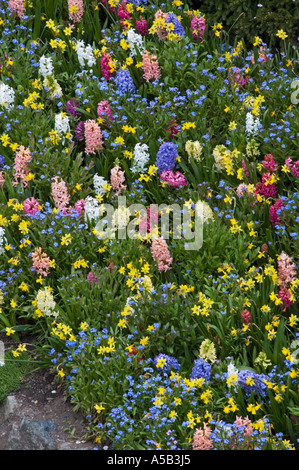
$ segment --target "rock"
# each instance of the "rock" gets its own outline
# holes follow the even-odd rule
[[[29,420],[26,416],[21,420],[20,426],[12,425],[8,440],[8,444],[9,450],[55,450],[56,446],[55,440],[51,439],[51,434],[58,426],[55,421],[45,420]]]
[[[1,407],[1,417],[2,415],[4,420],[9,420],[10,417],[13,416],[14,413],[17,407],[17,401],[15,397],[16,396],[10,395],[8,396],[7,396],[3,403]]]

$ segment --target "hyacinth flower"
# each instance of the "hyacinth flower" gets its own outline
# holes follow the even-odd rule
[[[19,18],[23,18],[23,17],[25,13],[25,7],[24,0],[9,0],[8,5],[8,6],[11,10],[16,12],[16,13]]]
[[[14,164],[14,179],[12,183],[13,185],[17,185],[20,181],[24,186],[24,187],[28,186],[28,182],[26,178],[30,172],[30,169],[28,165],[31,161],[32,158],[31,155],[29,147],[26,150],[25,147],[21,145],[18,149],[18,150],[15,157]]]
[[[103,149],[103,141],[102,132],[100,127],[95,120],[90,119],[85,122],[84,127],[85,149],[85,151],[87,155],[91,154],[95,154],[98,150],[99,151]]]
[[[162,143],[158,151],[156,159],[156,165],[158,168],[158,173],[162,173],[164,171],[168,171],[173,170],[177,160],[178,156],[177,149],[177,145],[174,144],[170,142],[170,143],[164,142],[166,143]]]
[[[159,272],[167,271],[171,269],[172,259],[172,258],[169,252],[166,240],[163,237],[153,238],[151,249],[153,258],[157,263]]]
[[[61,181],[57,180],[60,178],[58,176],[54,176],[52,180],[51,187],[51,194],[56,208],[63,213],[66,213],[70,208],[69,209],[70,196],[65,182],[61,178]]]
[[[69,16],[70,20],[74,23],[80,23],[84,13],[84,5],[83,0],[68,0],[68,4]]]
[[[99,119],[103,120],[103,124],[107,126],[109,126],[113,121],[113,115],[108,101],[106,100],[102,100],[104,101],[100,101],[97,106],[97,115]]]
[[[294,176],[299,178],[299,160],[293,162],[292,158],[289,157],[289,158],[285,160],[285,164],[291,171],[293,175]]]
[[[78,108],[80,105],[78,101],[74,98],[72,98],[67,102],[66,107],[66,112],[67,112],[73,116],[73,117],[78,116],[81,114],[76,108]]]
[[[30,197],[25,200],[23,204],[23,208],[25,213],[30,215],[34,215],[40,210],[40,206],[38,201],[33,197]]]
[[[232,67],[230,71],[229,70],[228,79],[229,83],[233,85],[235,87],[245,87],[248,83],[249,78],[248,76],[244,77],[241,72],[241,70],[237,67]]]
[[[147,83],[151,80],[156,80],[160,78],[161,77],[161,73],[159,65],[157,58],[157,56],[151,54],[147,51],[145,51],[142,56],[142,61],[143,77]]]
[[[43,252],[41,247],[37,247],[33,253],[32,251],[32,266],[35,271],[40,275],[44,276],[45,277],[47,276],[50,268],[50,259],[47,254]]]
[[[111,170],[110,179],[113,191],[117,197],[122,191],[126,189],[127,185],[124,185],[125,179],[125,174],[118,165]]]
[[[142,17],[140,17],[139,20],[136,20],[136,29],[137,33],[143,36],[146,36],[148,33],[148,28],[147,21]]]
[[[178,171],[174,172],[171,170],[167,171],[165,171],[161,172],[160,176],[161,180],[162,181],[168,184],[173,187],[179,187],[186,186],[189,184],[186,180],[184,175]]]
[[[192,18],[190,27],[192,34],[194,40],[197,41],[202,41],[202,40],[205,30],[206,25],[205,20],[202,16],[198,17],[197,15],[194,15]]]

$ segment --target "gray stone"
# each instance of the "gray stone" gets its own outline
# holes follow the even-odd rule
[[[51,438],[51,434],[58,426],[56,422],[48,420],[30,420],[26,417],[24,417],[19,427],[14,425],[12,426],[9,438],[9,450],[55,450],[56,446],[56,442]]]
[[[1,413],[3,417],[4,420],[9,420],[10,417],[13,416],[15,411],[17,407],[17,401],[15,397],[16,396],[10,395],[8,396],[7,396],[3,403],[1,407]]]

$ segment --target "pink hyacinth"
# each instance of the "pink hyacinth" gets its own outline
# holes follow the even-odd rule
[[[3,186],[5,182],[5,178],[3,173],[4,172],[0,171],[0,187],[1,187]]]
[[[153,258],[157,263],[159,272],[171,270],[172,258],[169,252],[167,244],[163,237],[158,237],[160,238],[155,238],[152,240],[152,244],[151,249]]]
[[[75,210],[78,212],[80,217],[84,214],[85,200],[83,199],[79,199],[81,200],[77,200],[74,206]]]
[[[70,20],[74,23],[79,23],[81,20],[83,16],[84,11],[84,7],[83,0],[68,0],[68,7]]]
[[[285,162],[286,166],[290,169],[294,177],[299,177],[299,161],[298,159],[295,163],[289,156],[289,158],[285,160]]]
[[[85,142],[85,151],[87,155],[96,153],[96,151],[102,150],[103,146],[103,142],[102,133],[100,127],[95,120],[90,119],[85,122],[84,130]]]
[[[199,40],[202,41],[203,36],[205,29],[205,19],[202,17],[198,17],[195,15],[194,15],[191,21],[191,30],[193,37],[194,40],[197,41]]]
[[[47,276],[50,266],[50,259],[46,253],[42,252],[42,248],[38,246],[32,254],[32,258],[33,268],[39,275]]]
[[[149,206],[147,209],[147,215],[141,219],[141,220],[139,224],[139,229],[143,232],[147,231],[151,233],[154,228],[158,223],[158,210],[152,210]]]
[[[178,134],[178,130],[177,127],[178,125],[176,119],[172,119],[168,125],[167,130],[170,134],[169,138],[172,140],[174,136],[174,135]]]
[[[28,181],[26,181],[26,177],[30,172],[30,170],[27,163],[31,162],[31,156],[29,148],[25,149],[25,147],[24,146],[20,146],[17,153],[16,154],[14,164],[14,180],[12,183],[14,186],[18,184],[19,180],[21,180],[24,186],[24,187],[28,186]]]
[[[239,198],[243,196],[245,194],[243,193],[248,193],[248,186],[244,183],[240,183],[242,184],[239,184],[236,190],[237,195]]]
[[[288,288],[281,288],[278,295],[280,299],[281,299],[283,303],[281,306],[281,307],[284,313],[288,307],[293,304],[293,301],[291,299],[291,294]]]
[[[278,166],[276,163],[272,154],[269,154],[264,157],[263,166],[266,169],[271,173],[275,173],[276,170],[277,172]]]
[[[113,115],[108,101],[106,100],[102,100],[104,101],[99,102],[97,108],[97,115],[99,119],[104,119],[104,124],[107,125],[108,125],[113,122]]]
[[[241,314],[242,319],[245,324],[250,324],[251,322],[251,316],[250,312],[246,309],[242,311]]]
[[[98,280],[93,274],[94,273],[90,272],[87,275],[87,279],[90,285],[96,285]]]
[[[145,51],[142,56],[143,63],[142,66],[143,72],[144,70],[143,78],[148,82],[153,79],[154,80],[158,79],[161,77],[161,73],[159,65],[157,60],[157,56],[151,54],[147,51]]]
[[[119,166],[117,165],[111,170],[110,179],[113,190],[116,196],[120,194],[122,190],[125,190],[127,186],[123,184],[125,181],[125,172],[121,170]]]
[[[267,54],[264,50],[262,46],[260,46],[258,53],[259,59],[263,60],[262,61],[262,63],[265,63],[267,60]],[[255,63],[255,58],[253,53],[251,57],[251,61],[254,65]]]
[[[248,417],[243,418],[236,416],[235,423],[237,429],[245,426],[244,432],[244,436],[247,437],[248,437],[254,432],[254,428],[251,425],[251,421]]]
[[[240,69],[238,68],[234,68],[234,70],[230,71],[228,75],[228,79],[229,83],[234,84],[232,85],[243,87],[247,85],[249,78],[248,76],[244,77],[241,73]]]
[[[189,184],[188,183],[185,178],[183,174],[182,174],[178,171],[174,172],[171,170],[167,171],[162,171],[160,177],[163,182],[167,182],[170,186],[175,187],[185,186]]]
[[[278,260],[278,273],[279,277],[278,284],[283,288],[288,288],[292,282],[296,279],[296,266],[292,258],[288,256],[285,252],[282,252],[279,257]]]
[[[34,197],[30,197],[25,200],[23,204],[23,208],[26,214],[33,215],[40,210],[40,207],[38,202]]]
[[[102,74],[105,80],[107,81],[113,76],[110,65],[109,65],[112,60],[112,59],[109,53],[105,52],[104,51],[100,60]]]
[[[269,210],[270,220],[273,226],[276,227],[274,226],[284,223],[280,220],[279,216],[278,211],[282,209],[284,206],[282,200],[278,199],[275,203],[275,204],[271,206]]]
[[[58,210],[66,214],[67,212],[70,208],[69,207],[70,195],[68,194],[68,190],[66,185],[64,181],[62,179],[59,183],[58,178],[58,176],[56,176],[52,179],[51,188],[51,194],[53,198],[55,206]]]
[[[212,450],[213,448],[213,441],[210,437],[212,432],[211,428],[205,423],[204,424],[204,428],[202,429],[197,428],[194,435],[192,445],[193,450]]]
[[[136,20],[136,29],[137,33],[143,36],[146,36],[144,35],[148,34],[148,28],[146,20],[142,17],[141,16],[139,20]]]
[[[19,18],[23,18],[25,12],[25,8],[24,1],[22,0],[9,0],[8,6],[11,10],[15,10],[17,15]]]

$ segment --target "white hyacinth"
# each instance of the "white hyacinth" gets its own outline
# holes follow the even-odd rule
[[[140,173],[144,172],[146,170],[146,166],[150,158],[150,156],[148,152],[148,148],[150,148],[145,144],[143,144],[137,143],[134,148],[133,163],[131,171],[135,173],[139,172]]]
[[[5,248],[4,248],[7,243],[7,240],[5,236],[5,229],[2,227],[0,227],[0,254],[3,254],[5,250]]]
[[[45,57],[45,55],[42,55],[40,59],[40,63],[39,72],[44,78],[54,75],[54,69],[51,57]]]
[[[40,289],[39,290],[36,297],[37,307],[41,312],[44,316],[53,316],[57,318],[58,314],[55,310],[56,303],[49,287],[45,287]]]
[[[127,33],[127,42],[129,43],[130,49],[130,56],[133,57],[137,54],[137,50],[141,55],[145,49],[143,42],[143,39],[141,35],[136,33],[133,29],[129,29]]]
[[[92,221],[93,220],[98,220],[100,216],[100,210],[99,203],[97,199],[92,197],[93,196],[88,196],[85,200],[84,210],[85,218],[86,222],[88,220]]]
[[[256,136],[258,132],[260,124],[259,118],[254,119],[254,118],[252,114],[253,113],[247,112],[246,117],[246,133],[248,137],[251,136]]]
[[[13,107],[15,98],[15,92],[13,88],[1,82],[0,85],[0,105],[10,111]]]
[[[93,178],[94,189],[96,194],[99,195],[104,195],[106,192],[104,186],[109,184],[108,183],[107,180],[104,179],[104,177],[100,176],[97,174],[95,174]]]
[[[214,221],[214,217],[213,212],[208,203],[204,201],[200,200],[195,204],[195,209],[197,213],[197,214],[203,222],[204,223],[208,224],[211,222],[209,221]]]
[[[55,131],[57,131],[60,137],[62,137],[64,143],[64,138],[66,134],[70,132],[70,128],[69,119],[66,113],[62,112],[63,113],[57,114],[55,116]]]
[[[188,140],[185,144],[185,149],[188,155],[189,159],[189,162],[192,157],[195,161],[201,161],[202,146],[199,141],[192,141]]]
[[[91,45],[85,45],[84,41],[83,40],[79,40],[76,45],[76,50],[79,62],[83,69],[86,65],[87,62],[88,67],[91,68],[95,65],[96,61],[96,59],[93,53],[93,50]]]

